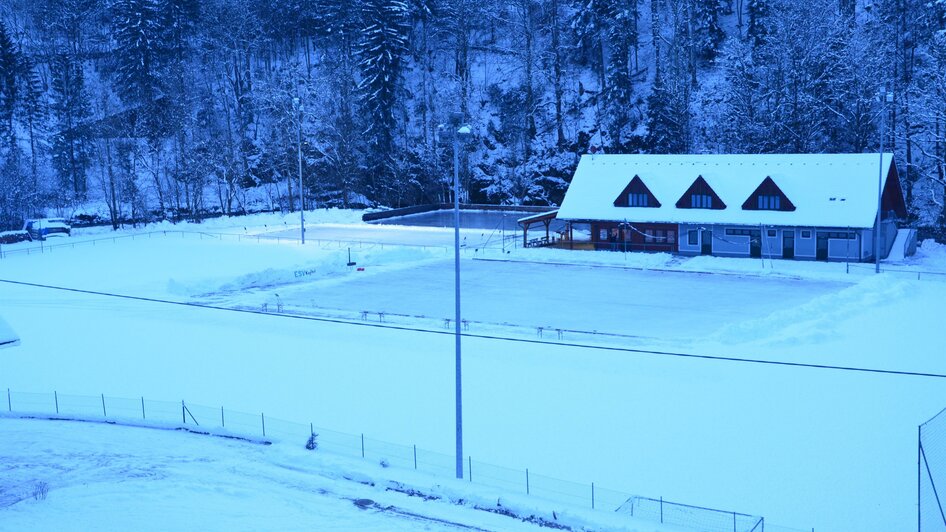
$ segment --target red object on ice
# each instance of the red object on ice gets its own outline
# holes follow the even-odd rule
[[[358,267],[357,270],[358,271],[363,271],[366,269],[362,267]]]

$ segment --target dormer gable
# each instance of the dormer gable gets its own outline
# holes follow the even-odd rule
[[[761,210],[784,211],[793,211],[797,209],[794,205],[781,190],[769,175],[763,181],[742,205],[742,210]]]
[[[658,208],[662,205],[651,192],[638,175],[635,175],[628,185],[622,191],[614,201],[614,207],[639,207]]]
[[[700,174],[687,190],[676,203],[676,208],[691,209],[704,209],[721,210],[726,208],[726,205]]]

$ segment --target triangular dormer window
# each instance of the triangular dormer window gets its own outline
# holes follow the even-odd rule
[[[660,203],[643,182],[639,176],[636,175],[614,201],[614,206],[619,207],[644,207],[657,208],[661,206]]]
[[[769,175],[764,180],[742,205],[742,210],[761,210],[784,211],[793,211],[797,208],[793,204],[781,190]]]
[[[676,204],[676,208],[697,209],[706,209],[721,210],[726,208],[726,205],[709,185],[700,174],[696,179],[681,197]]]

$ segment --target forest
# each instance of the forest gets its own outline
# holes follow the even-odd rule
[[[946,236],[946,0],[263,0],[0,0],[0,230],[20,228],[27,217],[52,213],[112,225],[272,210],[333,207],[395,207],[451,201],[455,143],[460,156],[461,200],[472,203],[554,205],[560,202],[581,153],[821,153],[894,151],[912,223],[930,234]],[[474,134],[462,143],[452,137],[459,124],[469,124]]]

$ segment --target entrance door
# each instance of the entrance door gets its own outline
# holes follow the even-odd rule
[[[701,233],[701,254],[706,255],[712,254],[712,231],[704,229]]]
[[[816,260],[828,260],[828,240],[827,235],[822,233],[818,233],[816,243]]]
[[[788,259],[793,259],[795,255],[794,230],[783,230],[783,258]]]
[[[757,230],[750,230],[750,258],[760,258],[761,256],[762,245],[761,236],[761,231]]]

